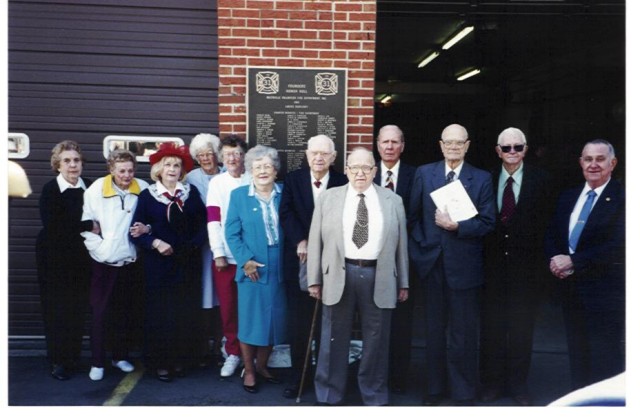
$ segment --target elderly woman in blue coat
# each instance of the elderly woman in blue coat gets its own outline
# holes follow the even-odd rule
[[[276,149],[260,145],[248,150],[245,159],[245,170],[253,175],[251,184],[232,190],[225,228],[225,236],[230,249],[239,266],[235,279],[238,285],[238,334],[244,366],[243,376],[243,388],[248,392],[253,393],[257,392],[257,377],[274,384],[281,382],[269,372],[267,365],[273,346],[284,342],[286,338],[286,300],[285,289],[281,272],[281,254],[282,231],[279,224],[278,213],[281,196],[281,187],[275,182],[280,163]]]

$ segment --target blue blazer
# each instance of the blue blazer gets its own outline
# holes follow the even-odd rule
[[[267,262],[268,250],[268,244],[261,207],[256,197],[248,195],[250,185],[245,185],[234,189],[231,193],[225,228],[225,237],[228,245],[237,263],[236,281],[241,282],[249,279],[245,276],[242,268],[247,261],[252,260],[266,265],[258,268],[259,278],[258,282],[266,283],[267,272],[270,268]],[[274,198],[276,209],[280,207],[281,196],[280,191]],[[282,241],[283,233],[279,222],[279,240]],[[282,273],[278,281],[282,283]],[[275,186],[280,189],[279,185]]]
[[[284,232],[285,240],[285,251],[284,267],[286,280],[298,282],[299,266],[297,254],[297,245],[300,241],[308,239],[311,222],[314,210],[314,204],[310,170],[308,166],[288,173],[285,179],[280,208],[280,223]],[[330,168],[327,189],[348,184],[348,177]]]
[[[461,170],[459,179],[479,213],[473,218],[459,222],[458,231],[450,232],[435,225],[436,206],[430,196],[431,192],[445,185],[446,181],[444,160],[439,162],[420,166],[416,171],[409,209],[409,248],[410,256],[415,265],[419,277],[424,280],[435,265],[438,258],[442,256],[446,279],[449,286],[454,289],[466,289],[481,285],[484,279],[483,270],[483,238],[494,229],[496,220],[495,199],[490,173],[476,168],[465,162]]]
[[[401,161],[399,169],[397,185],[395,185],[395,190],[396,194],[400,195],[403,201],[405,212],[408,212],[410,201],[411,192],[413,188],[413,183],[416,171],[416,167],[406,164]],[[374,183],[383,186],[381,179],[386,179],[386,171],[382,166],[382,162],[378,162],[376,165],[378,169],[374,178]]]
[[[575,252],[571,257],[574,267],[575,279],[599,280],[604,279],[623,281],[625,270],[625,194],[622,185],[617,181],[612,179],[603,191],[592,210],[581,235]],[[569,255],[568,243],[570,216],[584,185],[560,193],[554,216],[545,235],[545,252],[548,259],[559,254]]]

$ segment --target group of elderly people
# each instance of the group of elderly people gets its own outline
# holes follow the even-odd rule
[[[91,309],[91,365],[89,376],[94,381],[103,379],[107,350],[111,353],[111,367],[130,373],[136,368],[129,357],[136,307],[135,294],[142,294],[144,302],[144,353],[146,366],[160,381],[169,382],[185,374],[185,368],[202,363],[202,357],[208,354],[211,334],[219,345],[224,341],[225,362],[219,361],[222,377],[232,376],[242,363],[243,388],[250,393],[257,392],[257,378],[279,383],[266,367],[274,345],[286,342],[286,296],[280,268],[282,234],[278,214],[281,192],[276,176],[280,167],[277,150],[259,145],[249,150],[243,138],[233,135],[220,140],[212,134],[200,134],[192,140],[190,147],[162,142],[155,153],[149,155],[151,183],[136,177],[136,156],[126,149],[114,149],[107,158],[108,175],[92,182],[82,177],[84,158],[80,146],[74,141],[62,141],[52,149],[51,166],[57,176],[44,186],[40,198],[40,209],[43,228],[38,237],[36,249],[48,358],[52,366],[51,375],[58,380],[67,380],[79,365],[87,302]],[[144,278],[144,289],[133,289],[141,270]]]

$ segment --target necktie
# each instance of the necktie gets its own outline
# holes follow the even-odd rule
[[[583,229],[588,218],[595,198],[597,194],[592,190],[590,190],[587,195],[587,199],[584,204],[582,208],[577,222],[570,234],[569,241],[569,245],[571,250],[575,251],[578,242]]]
[[[455,176],[455,172],[452,170],[447,174],[446,181],[447,184],[452,182],[454,180]]]
[[[504,189],[503,194],[502,204],[500,216],[501,222],[505,225],[507,225],[510,219],[515,212],[516,206],[515,197],[512,185],[514,181],[511,176],[506,180],[506,185]]]
[[[317,180],[313,182],[315,183],[313,184],[317,187],[315,188],[320,188],[321,184],[321,181]]]
[[[360,199],[357,210],[356,221],[354,227],[352,236],[352,240],[357,247],[357,248],[361,248],[368,240],[368,211],[364,199],[365,195],[361,193],[357,195],[361,198]]]
[[[388,178],[387,176],[387,178],[385,187],[394,191],[393,174],[393,172],[391,171],[387,171]]]

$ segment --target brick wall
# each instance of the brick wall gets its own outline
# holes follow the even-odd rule
[[[247,67],[259,66],[321,68],[347,68],[348,87],[347,96],[347,149],[360,145],[371,148],[373,142],[376,9],[376,1],[288,0],[218,0],[219,66],[219,114],[221,136],[233,133],[246,135],[246,75]]]

